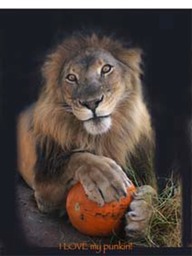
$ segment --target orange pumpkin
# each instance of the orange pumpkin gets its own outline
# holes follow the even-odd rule
[[[90,200],[85,193],[83,187],[80,183],[76,183],[69,192],[67,198],[66,207],[69,218],[73,226],[79,231],[84,234],[94,236],[106,236],[118,231],[121,225],[122,219],[127,210],[132,198],[132,194],[136,189],[134,185],[132,185],[128,188],[128,192],[126,197],[122,197],[119,201],[115,201],[110,203],[106,203],[105,205],[101,207],[96,203]]]

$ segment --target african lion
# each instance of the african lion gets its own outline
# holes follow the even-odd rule
[[[80,181],[90,199],[102,205],[106,202],[110,202],[126,195],[127,188],[130,184],[129,177],[132,181],[136,180],[140,186],[137,191],[126,215],[127,224],[126,229],[127,234],[141,234],[147,225],[151,212],[149,203],[145,199],[146,194],[155,194],[156,180],[152,165],[154,143],[150,117],[143,98],[140,76],[141,51],[137,49],[126,48],[122,43],[109,37],[94,34],[88,36],[74,35],[64,41],[48,56],[42,69],[44,84],[43,88],[37,101],[20,115],[18,122],[18,158],[19,172],[30,187],[34,189],[34,194],[39,210],[46,213],[63,208],[67,193],[71,186]]]

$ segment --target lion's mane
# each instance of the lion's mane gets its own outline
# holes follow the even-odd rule
[[[94,34],[90,36],[77,35],[63,41],[47,58],[42,70],[44,81],[44,85],[39,98],[34,108],[33,115],[33,132],[35,136],[40,142],[42,138],[48,138],[47,143],[47,147],[49,147],[49,139],[55,141],[61,149],[67,151],[74,150],[85,150],[114,159],[120,165],[126,169],[127,167],[134,168],[135,161],[137,166],[144,171],[143,165],[146,164],[146,159],[151,160],[151,154],[153,146],[153,134],[151,124],[150,116],[144,102],[140,78],[141,70],[140,66],[141,58],[141,51],[138,49],[130,49],[123,46],[120,42],[109,37],[100,37]],[[99,49],[103,49],[109,52],[117,59],[129,67],[129,74],[125,75],[123,79],[128,81],[128,75],[134,89],[129,96],[123,99],[118,109],[113,115],[112,120],[113,124],[110,130],[106,133],[100,135],[92,136],[85,131],[81,122],[74,117],[74,115],[67,111],[60,102],[63,101],[60,88],[60,78],[63,65],[80,51],[91,47]],[[140,156],[144,158],[144,162],[140,161]],[[151,176],[148,173],[143,176]],[[144,177],[145,181],[148,178]],[[141,170],[141,176],[143,175]]]

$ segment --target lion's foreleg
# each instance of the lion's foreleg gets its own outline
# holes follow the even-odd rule
[[[130,178],[134,177],[137,181],[138,184],[137,191],[134,195],[133,200],[130,205],[130,206],[126,215],[126,224],[125,229],[127,236],[132,237],[144,236],[148,228],[149,224],[154,208],[155,203],[157,198],[157,183],[156,176],[154,170],[153,162],[154,146],[152,141],[145,139],[141,142],[142,147],[136,152],[136,157],[134,160],[133,169],[136,170],[132,176],[128,174]]]
[[[45,146],[40,148],[39,157],[35,169],[36,169],[35,186],[35,196],[39,209],[44,212],[49,212],[55,209],[61,208],[65,206],[65,201],[68,191],[72,185],[78,182],[81,182],[84,188],[86,193],[90,199],[102,205],[106,202],[117,200],[122,196],[126,195],[128,186],[131,185],[131,182],[121,168],[116,162],[109,158],[95,155],[91,153],[84,153],[72,152],[69,158],[65,159],[63,152],[53,147],[57,152],[54,161],[48,152],[42,152],[43,148],[47,149],[49,147]],[[41,160],[43,156],[45,160]]]

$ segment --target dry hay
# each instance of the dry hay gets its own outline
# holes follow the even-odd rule
[[[153,215],[150,222],[146,236],[143,240],[132,241],[135,246],[156,247],[181,247],[181,208],[182,210],[181,203],[181,190],[180,186],[175,186],[171,179],[167,183],[166,187],[158,197],[157,201],[153,207]]]

